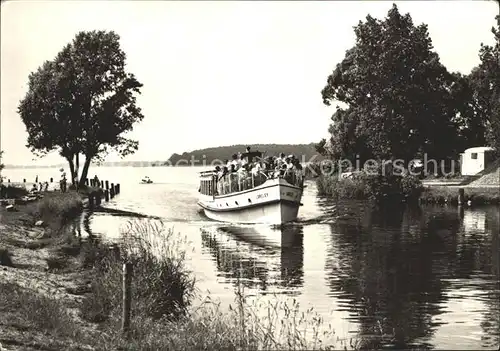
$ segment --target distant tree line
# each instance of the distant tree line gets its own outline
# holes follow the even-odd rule
[[[266,152],[264,156],[274,156],[279,154],[282,152],[288,155],[292,154],[298,157],[300,161],[305,160],[305,162],[312,161],[316,161],[324,159],[315,148],[314,142],[309,144],[263,144],[243,145],[245,144],[209,148],[196,150],[179,154],[175,153],[171,155],[169,159],[165,164],[172,165],[186,166],[191,165],[186,163],[192,160],[196,161],[195,165],[211,164],[216,160],[224,161],[231,159],[233,154],[240,152],[245,152],[247,146],[251,146],[252,151]]]
[[[368,159],[401,159],[408,161],[426,154],[428,158],[441,159],[457,159],[460,152],[469,147],[489,145],[500,151],[500,16],[497,16],[497,27],[492,29],[497,44],[491,46],[482,44],[479,50],[480,63],[468,76],[448,71],[440,61],[439,56],[434,50],[427,25],[423,24],[416,26],[409,14],[402,15],[394,4],[385,19],[381,20],[368,16],[355,27],[356,44],[347,51],[344,58],[327,78],[327,84],[321,92],[324,104],[340,103],[331,117],[332,122],[329,128],[330,139],[323,139],[315,146],[319,153],[334,159],[350,159],[353,163],[357,156],[361,162]]]

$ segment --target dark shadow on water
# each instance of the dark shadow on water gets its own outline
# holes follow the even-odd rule
[[[347,218],[330,224],[332,246],[330,247],[325,269],[327,273],[331,294],[342,299],[341,309],[349,312],[351,319],[359,323],[359,332],[362,337],[361,348],[391,348],[395,349],[420,348],[433,348],[432,338],[440,323],[435,317],[445,312],[443,308],[450,298],[448,293],[462,289],[477,289],[478,293],[473,298],[482,302],[487,306],[480,313],[484,335],[477,342],[485,347],[498,347],[500,322],[499,233],[499,221],[498,208],[466,209],[462,217],[456,208],[434,207],[410,208],[402,206],[398,207],[373,209],[367,212],[361,203],[350,205],[329,204],[324,212],[335,213],[336,218],[342,218],[341,213],[363,212],[362,218]]]
[[[299,225],[289,225],[278,229],[266,227],[257,228],[234,226],[225,226],[212,230],[201,229],[202,244],[213,257],[220,275],[224,277],[236,285],[239,280],[245,287],[258,290],[263,294],[277,288],[291,292],[295,291],[303,285],[303,255],[303,227]]]

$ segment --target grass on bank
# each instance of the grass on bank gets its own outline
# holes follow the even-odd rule
[[[449,204],[458,205],[458,195],[459,197],[458,187],[434,186],[425,188],[422,193],[420,199],[421,203],[434,204]],[[500,204],[500,188],[480,188],[464,187],[464,194],[465,202],[470,200],[473,205],[477,205]]]

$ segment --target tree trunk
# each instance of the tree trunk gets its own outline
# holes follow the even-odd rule
[[[66,157],[67,161],[68,161],[71,175],[71,183],[74,184],[74,180],[75,170],[73,161],[73,157],[72,156],[70,157]]]
[[[92,156],[90,156],[86,155],[86,157],[84,165],[79,183],[79,187],[81,187],[84,185],[84,181],[87,177],[88,171],[90,165],[91,159],[92,161]]]
[[[79,153],[76,153],[75,162],[75,176],[74,174],[73,178],[74,180],[76,176],[77,179],[79,179],[81,178],[78,178],[79,172]],[[80,181],[79,183],[81,183]],[[73,182],[74,184],[74,181]]]

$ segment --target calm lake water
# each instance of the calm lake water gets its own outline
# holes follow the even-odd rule
[[[373,211],[360,202],[337,203],[318,197],[314,183],[307,183],[298,222],[280,230],[262,226],[239,226],[216,223],[205,218],[196,206],[199,168],[144,168],[103,167],[92,169],[90,175],[121,184],[121,194],[104,206],[161,217],[167,225],[188,238],[189,264],[196,276],[200,290],[218,298],[226,306],[233,302],[237,277],[241,277],[247,293],[265,299],[295,298],[304,309],[312,307],[334,328],[338,337],[359,339],[369,347],[406,348],[417,346],[441,349],[498,349],[500,336],[500,257],[499,229],[500,216],[498,207],[466,208],[461,215],[455,207],[423,207],[411,209],[401,207]],[[94,213],[89,219],[90,231],[112,240],[120,237],[120,230],[131,218]],[[57,169],[6,169],[2,173],[13,181],[34,179],[37,174],[42,181],[59,175]],[[147,174],[155,184],[140,184],[140,179]]]

